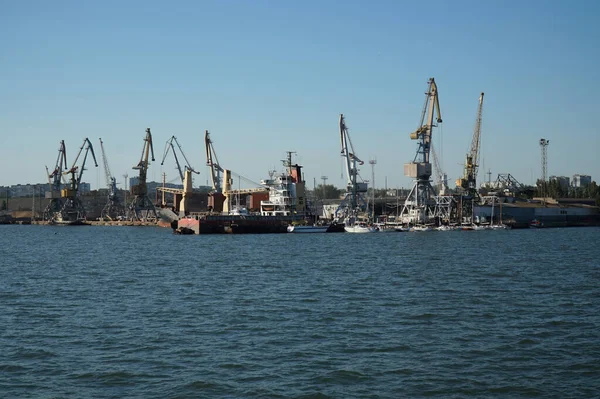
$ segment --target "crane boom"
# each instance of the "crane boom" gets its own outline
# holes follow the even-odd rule
[[[466,156],[463,177],[456,180],[457,186],[468,191],[472,196],[477,196],[477,186],[476,182],[479,164],[479,157],[481,137],[482,112],[484,93],[482,92],[479,98],[479,102],[477,112],[474,130],[469,153]]]
[[[224,170],[220,165],[208,130],[205,130],[205,146],[206,150],[207,164],[210,168],[211,174],[212,189],[218,193],[222,193],[221,178],[221,174]]]
[[[151,133],[150,128],[147,128],[143,146],[142,153],[139,163],[131,169],[139,170],[139,175],[138,190],[142,190],[136,194],[143,195],[147,194],[146,190],[146,186],[147,172],[149,164],[149,156],[151,153],[151,160],[155,161],[152,141],[152,137]]]
[[[79,189],[85,166],[89,151],[91,152],[94,162],[96,168],[98,166],[97,162],[91,141],[87,138],[85,138],[83,143],[70,169],[64,172],[63,171],[63,175],[71,174],[71,185],[70,189],[73,192],[66,196],[76,195]],[[85,153],[80,167],[77,163],[82,153]]]
[[[194,173],[199,174],[190,164],[184,152],[182,147],[175,136],[173,136],[166,142],[165,149],[161,163],[163,165],[166,158],[170,149],[173,154],[179,175],[182,182],[184,181],[184,172],[181,167],[177,154],[177,152],[173,143],[174,142],[176,143],[182,156],[186,163],[184,167]]]
[[[414,140],[420,140],[419,144],[419,148],[414,158],[414,162],[418,162],[429,163],[432,134],[433,127],[435,127],[434,118],[438,124],[442,122],[441,113],[439,105],[439,99],[438,90],[434,78],[431,78],[428,83],[429,85],[424,106],[421,117],[420,127],[414,132],[410,134],[410,138]],[[428,119],[425,121],[426,114]],[[437,113],[437,118],[434,117]]]
[[[66,150],[64,140],[61,140],[58,152],[59,151],[54,170],[49,174],[47,166],[46,168],[48,176],[48,180],[51,187],[51,191],[59,192],[61,188],[61,180],[63,177],[63,170],[67,169]]]
[[[484,93],[482,92],[479,98],[479,102],[476,119],[471,146],[471,150],[470,150],[472,162],[472,173],[473,181],[476,182],[478,172],[479,162],[480,139],[481,135],[482,111]]]
[[[112,174],[110,170],[109,164],[107,158],[103,144],[102,138],[99,138],[101,149],[101,154],[104,166],[105,176],[107,188],[109,192],[109,199],[113,198],[117,195],[116,178]]]

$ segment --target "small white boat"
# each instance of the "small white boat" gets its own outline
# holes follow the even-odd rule
[[[418,225],[411,228],[411,231],[418,232],[424,232],[433,231],[433,228],[430,226],[420,225]]]
[[[499,230],[506,229],[509,227],[506,225],[502,224],[498,224],[496,225],[492,225],[491,224],[490,229],[495,230]]]
[[[290,233],[324,233],[328,231],[329,226],[325,226],[303,225],[299,225],[295,226],[290,224],[287,228],[287,232]]]
[[[483,225],[481,225],[473,224],[472,226],[472,230],[484,230],[487,228]]]
[[[365,223],[361,222],[357,222],[352,225],[348,225],[344,227],[345,231],[349,233],[370,233],[379,232],[379,228],[376,226],[369,225]]]
[[[438,227],[435,229],[438,231],[450,231],[454,230],[453,228],[447,225],[442,225]]]

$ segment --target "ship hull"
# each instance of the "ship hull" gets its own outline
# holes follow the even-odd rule
[[[195,234],[258,234],[287,233],[287,226],[291,223],[293,219],[284,217],[233,215],[221,216],[217,215],[213,216],[209,215],[210,216],[185,218],[178,220],[176,228],[185,228],[193,230]]]
[[[600,226],[600,213],[599,208],[590,206],[547,206],[549,207],[515,204],[504,204],[502,207],[502,214],[501,219],[503,223],[513,228],[530,228],[532,220],[538,221],[541,226],[546,227],[569,227]],[[474,210],[475,215],[486,218],[490,220],[492,214],[492,210],[491,206],[476,206]],[[494,223],[498,223],[500,219],[499,210],[497,204],[494,208]]]

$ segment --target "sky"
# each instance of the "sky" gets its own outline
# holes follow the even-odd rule
[[[171,153],[161,166],[166,141],[175,134],[193,167],[200,171],[193,186],[209,183],[204,144],[204,130],[209,130],[221,166],[254,182],[267,178],[269,169],[281,170],[286,151],[295,151],[294,160],[303,166],[308,187],[322,183],[345,186],[338,125],[339,114],[344,113],[356,154],[365,161],[375,159],[375,187],[411,187],[411,179],[403,175],[403,164],[413,161],[418,144],[408,137],[419,125],[429,77],[436,79],[443,122],[433,133],[433,142],[452,188],[471,144],[479,94],[484,92],[479,181],[488,178],[483,172],[510,173],[523,184],[532,184],[541,174],[540,138],[548,138],[548,175],[587,174],[600,181],[600,133],[592,116],[597,115],[600,65],[600,4],[596,1],[437,1],[421,2],[393,0],[357,1],[141,1],[5,1],[0,2],[0,185],[47,182],[45,167],[54,169],[60,141],[65,140],[69,164],[87,136],[93,143],[99,167],[88,161],[83,177],[94,189],[106,186],[98,138],[102,138],[111,172],[124,187],[124,175],[138,175],[132,167],[139,162],[146,128],[152,129],[155,156],[148,173],[149,180],[179,182]],[[360,172],[363,179],[371,179],[371,168],[367,161]]]

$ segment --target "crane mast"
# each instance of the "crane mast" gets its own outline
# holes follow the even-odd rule
[[[149,163],[149,157],[151,153],[151,160],[154,161],[154,153],[150,128],[147,128],[140,160],[132,169],[139,170],[138,184],[131,186],[131,192],[134,197],[129,205],[127,218],[130,220],[149,221],[153,221],[157,219],[157,214],[154,205],[148,196],[147,187],[147,174]]]
[[[220,165],[208,130],[205,130],[205,144],[207,161],[206,165],[210,167],[211,183],[212,181],[212,188],[215,193],[222,193],[221,178],[221,174],[224,170]]]
[[[184,168],[194,173],[199,174],[190,164],[184,152],[182,147],[175,136],[172,136],[166,143],[165,149],[161,163],[162,166],[170,150],[172,152],[174,157],[179,175],[182,183],[184,182],[184,170],[182,170],[180,163],[178,158],[176,149],[173,143],[177,144],[177,148],[179,148],[179,151],[184,159],[186,163]]]
[[[341,147],[341,156],[345,159],[345,163],[347,180],[346,194],[344,199],[340,204],[336,211],[336,218],[340,221],[356,216],[358,212],[366,209],[366,203],[362,194],[367,192],[367,183],[358,181],[359,176],[358,167],[365,163],[357,156],[350,137],[348,129],[346,125],[344,115],[340,113],[339,123],[339,127]]]
[[[103,162],[106,181],[108,191],[107,198],[107,202],[101,212],[101,218],[104,220],[115,220],[123,216],[124,216],[124,209],[117,195],[117,186],[116,179],[112,174],[110,170],[108,161],[101,137],[100,139],[101,153]]]
[[[442,122],[437,85],[433,77],[428,80],[428,88],[421,116],[419,128],[410,134],[410,139],[418,141],[418,147],[413,162],[404,165],[404,175],[414,179],[413,187],[406,199],[401,214],[402,221],[406,224],[424,224],[432,222],[436,215],[436,203],[435,194],[431,184],[430,178],[432,174],[432,166],[430,162],[430,158],[433,128]]]

